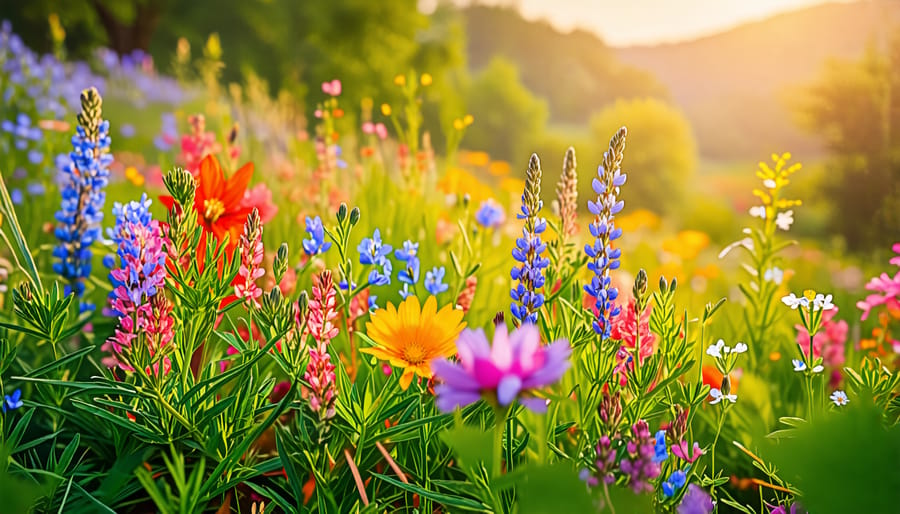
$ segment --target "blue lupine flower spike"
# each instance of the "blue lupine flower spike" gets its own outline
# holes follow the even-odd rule
[[[55,234],[59,243],[52,253],[59,261],[54,264],[54,271],[67,281],[66,294],[73,293],[80,299],[84,295],[86,278],[90,276],[92,264],[92,244],[101,237],[101,226],[105,197],[105,188],[108,182],[109,168],[113,158],[110,152],[109,123],[101,118],[102,99],[94,87],[83,91],[81,95],[81,112],[77,117],[79,125],[72,139],[73,150],[61,169],[60,187],[62,198],[60,209],[56,214],[57,226]],[[81,311],[92,310],[94,305],[81,301]]]
[[[588,209],[594,215],[594,219],[589,226],[591,234],[595,239],[593,244],[585,244],[585,251],[589,258],[588,269],[594,273],[590,283],[584,286],[585,291],[595,298],[596,315],[592,325],[594,330],[604,340],[610,337],[610,320],[619,314],[620,309],[614,302],[618,295],[618,290],[611,286],[610,271],[618,268],[621,250],[613,247],[612,243],[622,235],[622,229],[615,227],[614,216],[624,208],[624,202],[618,199],[620,188],[626,181],[626,175],[622,173],[620,167],[624,155],[626,128],[622,126],[611,139],[608,150],[604,153],[603,162],[598,169],[598,177],[593,179],[592,187],[597,196],[596,201],[588,201]]]
[[[516,217],[524,220],[522,237],[518,238],[511,254],[518,263],[511,269],[511,278],[518,281],[517,286],[511,289],[512,302],[510,311],[519,323],[537,323],[538,312],[544,301],[543,289],[545,278],[542,271],[549,265],[549,259],[540,257],[546,248],[546,244],[542,242],[540,234],[547,229],[547,221],[538,215],[544,204],[540,198],[542,173],[538,156],[533,154],[527,167],[525,188],[522,198],[521,212]]]

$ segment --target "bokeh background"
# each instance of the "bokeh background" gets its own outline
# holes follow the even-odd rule
[[[579,153],[581,198],[590,193],[590,179],[610,136],[622,123],[628,126],[626,213],[623,222],[627,232],[624,268],[648,267],[684,279],[704,293],[706,281],[720,275],[717,251],[737,238],[748,221],[757,164],[785,151],[805,166],[792,185],[794,197],[803,198],[791,234],[805,243],[792,256],[825,264],[805,280],[860,294],[865,280],[886,261],[890,244],[900,237],[900,2],[889,0],[830,2],[814,0],[641,0],[629,2],[569,0],[504,2],[430,1],[156,0],[37,0],[3,3],[0,12],[30,49],[72,62],[119,71],[105,73],[105,114],[118,129],[115,160],[149,179],[174,163],[151,142],[184,127],[187,115],[202,111],[225,132],[235,111],[220,113],[185,84],[205,86],[257,115],[243,126],[240,140],[271,158],[272,150],[305,130],[321,97],[320,83],[337,78],[343,81],[344,133],[356,132],[368,107],[402,100],[394,78],[411,70],[430,74],[434,82],[422,91],[423,125],[448,170],[441,184],[478,202],[492,196],[513,212],[529,155],[537,151],[545,164],[545,190],[556,182],[564,152],[572,144]],[[472,115],[456,155],[453,121]]]

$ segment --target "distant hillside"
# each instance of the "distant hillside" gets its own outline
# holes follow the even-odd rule
[[[882,42],[900,22],[900,0],[882,0],[843,4],[827,4],[783,14],[759,22],[749,23],[723,33],[687,42],[649,47],[616,48],[615,53],[623,62],[650,71],[666,86],[693,123],[701,152],[706,158],[758,158],[774,151],[790,150],[796,153],[814,154],[819,150],[816,141],[796,128],[792,121],[790,106],[791,91],[816,79],[828,57],[855,58],[861,56],[869,44]]]
[[[652,74],[621,62],[614,51],[608,47],[594,34],[584,31],[563,34],[544,21],[525,21],[514,8],[474,5],[461,10],[466,27],[468,60],[471,68],[476,71],[485,66],[494,56],[502,56],[514,62],[520,70],[523,83],[532,91],[548,101],[552,121],[567,123],[586,123],[593,112],[599,111],[606,104],[619,97],[668,96],[666,90]]]

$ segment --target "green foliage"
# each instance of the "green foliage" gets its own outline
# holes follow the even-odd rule
[[[585,124],[592,113],[618,98],[653,97],[665,97],[667,92],[654,76],[641,69],[622,63],[611,48],[607,47],[595,34],[582,30],[562,34],[545,21],[527,21],[514,8],[474,5],[463,10],[468,36],[468,58],[473,70],[480,70],[490,65],[490,61],[499,56],[514,63],[521,71],[521,82],[530,90],[547,101],[551,119],[556,122]]]
[[[548,118],[548,111],[546,102],[538,98],[521,84],[519,71],[514,63],[502,58],[495,58],[486,67],[467,84],[465,97],[469,112],[477,113],[476,123],[469,128],[463,142],[467,147],[478,150],[490,150],[494,157],[515,162],[518,157],[530,153],[529,149],[535,140],[539,138]]]
[[[871,47],[863,58],[855,62],[830,61],[817,82],[808,89],[807,95],[798,107],[801,120],[807,129],[819,136],[831,153],[830,170],[825,188],[829,202],[832,206],[830,224],[847,242],[851,249],[871,249],[886,240],[897,240],[900,236],[900,226],[896,223],[900,216],[900,162],[896,150],[900,144],[900,131],[895,130],[900,122],[900,110],[896,106],[900,98],[900,75],[896,71],[900,65],[900,32],[896,32],[884,52]]]
[[[900,458],[900,426],[885,428],[882,421],[882,412],[864,397],[860,397],[839,412],[829,413],[813,424],[798,428],[792,437],[770,448],[770,458],[780,470],[781,476],[791,483],[801,492],[802,504],[810,512],[826,514],[841,514],[849,512],[863,512],[875,514],[889,514],[897,511],[897,492],[900,488],[900,471],[896,464]]]
[[[623,164],[623,170],[628,176],[628,182],[621,195],[630,209],[645,208],[660,213],[671,213],[680,203],[684,195],[686,182],[691,176],[697,164],[696,146],[690,125],[681,112],[660,100],[648,98],[632,100],[619,100],[591,118],[591,137],[593,141],[602,141],[622,124],[622,120],[628,120],[629,140],[628,155]],[[590,181],[585,180],[580,183],[580,194],[591,197]],[[580,152],[587,155],[587,162],[599,162],[600,158],[595,153]]]

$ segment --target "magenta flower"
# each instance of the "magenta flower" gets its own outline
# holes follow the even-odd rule
[[[673,454],[677,457],[689,463],[694,463],[704,453],[697,442],[695,442],[692,449],[690,449],[686,440],[681,440],[678,444],[672,445],[671,449]]]
[[[457,342],[458,362],[440,359],[431,364],[436,377],[443,382],[435,388],[438,409],[448,413],[457,407],[464,407],[477,401],[484,395],[501,406],[509,406],[517,397],[521,404],[536,412],[545,412],[548,401],[533,395],[536,389],[558,382],[569,367],[570,346],[567,340],[559,340],[549,345],[541,345],[540,334],[535,325],[525,324],[509,335],[505,325],[497,325],[492,343],[490,345],[483,330],[463,330]]]

